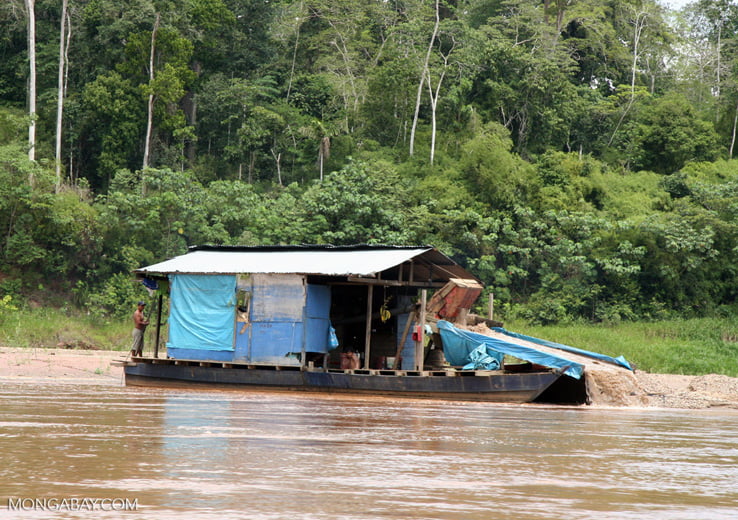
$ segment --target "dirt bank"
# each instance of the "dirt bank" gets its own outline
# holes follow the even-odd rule
[[[14,381],[53,381],[62,384],[79,384],[123,385],[122,367],[110,366],[112,361],[126,358],[127,352],[111,351],[0,347],[0,383]],[[738,409],[738,379],[720,375],[690,376],[646,373],[638,371],[628,378],[628,391],[631,395],[626,403],[635,406],[698,409],[702,408],[725,407]],[[624,403],[611,403],[617,405]]]
[[[0,347],[0,383],[15,380],[42,381],[47,380],[61,383],[123,385],[123,376],[122,367],[111,367],[111,361],[124,358],[127,352],[112,351],[33,348],[22,348]]]

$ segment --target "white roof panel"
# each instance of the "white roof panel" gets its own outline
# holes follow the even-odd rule
[[[251,273],[284,274],[308,274],[338,276],[370,276],[403,263],[433,248],[397,248],[369,250],[342,250],[338,249],[278,251],[240,250],[196,250],[169,260],[138,269],[137,273],[167,274],[174,273],[203,274],[228,274]]]

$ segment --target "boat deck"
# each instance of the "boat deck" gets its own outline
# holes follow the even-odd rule
[[[463,370],[459,367],[448,367],[441,369],[425,370],[419,371],[415,370],[387,369],[352,369],[326,368],[309,363],[303,367],[299,365],[284,365],[211,361],[146,357],[133,357],[113,362],[118,366],[135,366],[139,364],[164,365],[190,367],[203,367],[248,370],[263,370],[326,373],[376,376],[421,377],[469,377],[480,376],[487,377],[491,375],[508,373],[504,370]]]

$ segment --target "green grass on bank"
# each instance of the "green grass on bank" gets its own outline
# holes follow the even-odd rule
[[[650,322],[623,323],[612,326],[583,324],[548,326],[532,326],[518,322],[505,323],[508,330],[613,356],[623,355],[637,369],[649,372],[697,375],[715,373],[738,377],[738,321],[726,318],[704,318],[698,319]],[[4,310],[0,315],[0,346],[46,348],[88,348],[126,351],[130,345],[131,324],[129,319],[113,318],[104,319],[51,308]],[[152,345],[152,338],[147,336],[147,346]]]
[[[131,325],[130,320],[115,318],[103,318],[51,308],[31,308],[16,310],[6,310],[0,313],[0,346],[9,347],[52,348],[72,348],[106,350],[126,350],[130,348],[131,340]]]
[[[616,357],[622,354],[636,369],[648,372],[693,375],[700,375],[712,373],[738,377],[738,323],[735,319],[721,318],[702,318],[697,319],[650,322],[623,323],[613,326],[583,324],[551,326],[530,326],[519,323],[505,323],[508,330]]]

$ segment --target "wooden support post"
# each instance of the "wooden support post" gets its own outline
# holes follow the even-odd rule
[[[307,329],[306,325],[303,329],[301,344],[301,352],[300,356],[301,362],[300,361],[301,370],[305,370],[307,363],[307,353],[306,349],[307,339]],[[303,323],[307,323],[306,312],[306,308],[303,311]],[[294,338],[294,330],[296,324],[293,323],[293,332],[292,334]],[[235,342],[234,347],[235,349]]]
[[[456,317],[455,323],[462,326],[466,326],[467,324],[469,309],[463,308],[462,308],[458,310],[457,319]]]
[[[490,293],[489,296],[489,305],[488,318],[491,320],[495,319],[494,318],[494,293]]]
[[[366,324],[365,341],[364,364],[363,368],[369,368],[370,350],[371,337],[372,317],[373,285],[367,285],[367,305]]]
[[[162,313],[163,295],[164,294],[160,293],[158,298],[157,313],[156,332],[155,337],[154,354],[153,358],[158,358],[158,354],[160,338],[161,319]]]
[[[423,370],[424,362],[424,340],[426,315],[427,293],[427,289],[421,289],[421,301],[420,314],[418,322],[419,327],[418,336],[418,340],[416,344],[415,360],[416,370],[421,371]]]

